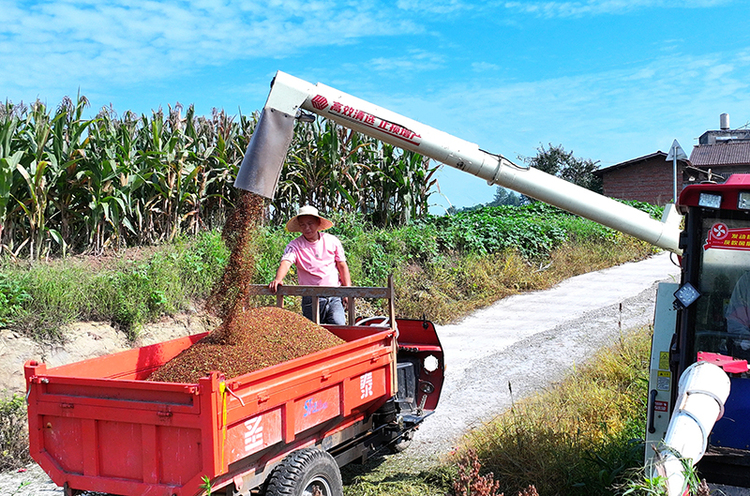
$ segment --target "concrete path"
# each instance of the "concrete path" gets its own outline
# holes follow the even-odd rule
[[[475,313],[456,324],[439,326],[438,332],[445,354],[446,378],[438,410],[421,427],[408,453],[430,459],[449,451],[464,432],[510,407],[511,402],[536,391],[563,377],[570,367],[583,362],[600,348],[613,342],[624,331],[652,323],[657,281],[679,281],[680,268],[673,264],[668,253],[663,253],[640,262],[627,264],[571,278],[548,290],[512,296]],[[513,398],[508,390],[512,386]]]

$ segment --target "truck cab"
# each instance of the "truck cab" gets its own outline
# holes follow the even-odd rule
[[[697,184],[686,187],[679,196],[678,210],[685,215],[684,228],[680,239],[682,276],[679,284],[667,284],[666,288],[660,288],[654,327],[654,344],[652,348],[652,370],[650,383],[648,440],[662,439],[665,426],[677,400],[677,382],[687,368],[698,360],[709,360],[721,365],[730,377],[730,392],[721,417],[710,432],[705,454],[698,466],[699,474],[710,482],[750,487],[750,425],[746,420],[750,415],[750,383],[746,361],[750,356],[750,175],[733,175],[723,184]]]

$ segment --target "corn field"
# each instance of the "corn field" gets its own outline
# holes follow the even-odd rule
[[[220,227],[238,195],[232,185],[259,114],[231,116],[215,108],[210,117],[196,116],[193,106],[177,105],[139,116],[129,111],[120,116],[111,108],[102,108],[94,118],[84,118],[88,100],[80,94],[75,101],[66,97],[53,112],[38,100],[30,105],[6,103],[0,107],[0,244],[4,253],[35,260],[52,254],[83,253],[99,254],[107,250],[169,241],[179,234]],[[309,202],[325,212],[359,212],[378,226],[401,225],[427,214],[429,196],[436,185],[436,167],[419,155],[397,149],[323,119],[310,124],[298,123],[274,200],[269,203],[269,218],[271,223],[283,223],[301,205]]]

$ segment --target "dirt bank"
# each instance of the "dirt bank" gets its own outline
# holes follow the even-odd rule
[[[32,359],[47,363],[50,368],[124,350],[136,346],[143,346],[211,330],[221,322],[203,313],[193,313],[164,318],[158,322],[149,324],[143,328],[136,343],[129,342],[124,333],[118,331],[108,324],[100,322],[77,322],[63,329],[64,343],[38,343],[27,337],[6,329],[0,331],[0,390],[5,395],[16,394],[26,394],[22,367],[26,361]]]

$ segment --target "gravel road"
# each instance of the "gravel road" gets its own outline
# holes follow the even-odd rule
[[[462,433],[508,408],[512,402],[508,384],[512,385],[513,399],[517,400],[558,380],[574,365],[582,363],[598,349],[615,341],[620,333],[652,322],[657,281],[678,279],[679,269],[671,263],[668,254],[664,253],[641,262],[631,263],[569,279],[549,290],[519,295],[504,299],[456,324],[437,327],[445,353],[446,379],[438,411],[424,422],[410,448],[400,456],[408,456],[416,464],[428,464],[451,449]],[[34,464],[23,473],[0,473],[0,495],[35,496],[58,496],[64,493]]]

